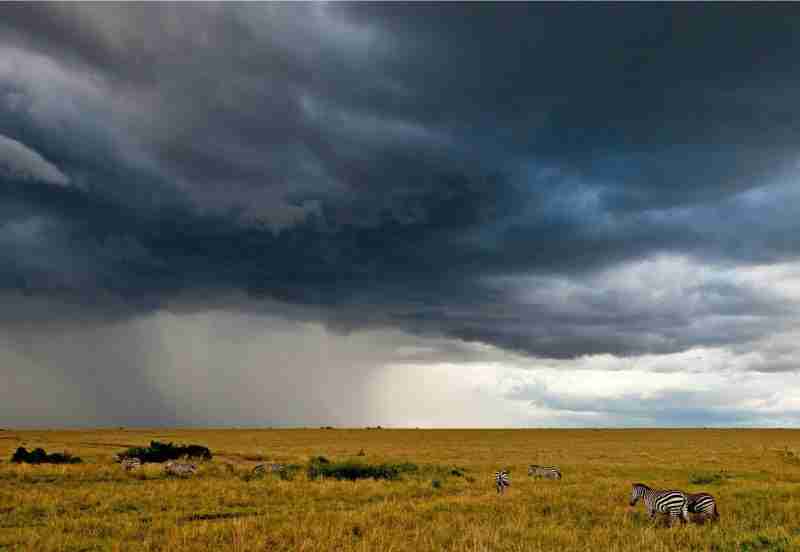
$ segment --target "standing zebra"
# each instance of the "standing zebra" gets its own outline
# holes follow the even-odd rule
[[[542,477],[542,478],[559,480],[563,477],[560,471],[557,467],[549,466],[530,465],[528,471],[528,476]]]
[[[255,466],[252,471],[253,474],[278,473],[286,469],[285,465],[277,463],[267,464],[262,463]]]
[[[125,458],[121,460],[121,466],[127,471],[131,471],[142,467],[142,463],[140,459],[135,457],[130,458]]]
[[[688,512],[696,514],[703,514],[705,519],[715,520],[719,519],[719,513],[716,502],[713,496],[708,493],[702,492],[701,493],[691,494],[687,494],[688,504],[687,503]]]
[[[164,467],[165,474],[172,475],[180,477],[191,476],[195,474],[197,470],[197,466],[192,463],[187,463],[172,461],[168,461]]]
[[[632,487],[630,502],[630,506],[634,506],[641,497],[642,497],[651,521],[657,513],[669,513],[672,522],[679,517],[684,522],[688,522],[688,500],[687,496],[684,492],[677,490],[657,490],[640,483],[635,483]]]
[[[502,470],[495,473],[495,481],[496,487],[498,494],[503,494],[506,487],[510,487],[510,481],[508,472],[506,470]]]

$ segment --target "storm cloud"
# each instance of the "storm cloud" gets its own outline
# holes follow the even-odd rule
[[[797,6],[789,4],[513,4],[301,4],[103,5],[38,3],[7,5],[0,21],[0,327],[4,378],[18,382],[22,373],[38,373],[44,390],[71,382],[76,398],[102,388],[127,389],[151,414],[144,417],[101,401],[73,421],[304,423],[379,421],[376,381],[410,370],[449,365],[572,373],[612,361],[632,379],[670,371],[645,359],[713,349],[729,362],[707,368],[712,373],[793,374],[800,291],[800,193],[796,185],[800,147]],[[719,416],[708,423],[749,423],[752,411],[715,408],[726,384],[716,380],[706,395],[688,386],[657,391],[671,414],[628,394],[631,410],[609,410],[603,424],[639,420],[702,423],[705,404]],[[592,398],[558,398],[538,387],[538,394],[491,392],[483,415],[503,425],[496,401],[534,400],[555,410],[591,410]],[[231,386],[231,377],[275,387],[273,407],[240,415],[221,406],[222,397],[247,393],[247,385]],[[210,410],[198,415],[187,396],[164,385],[164,378],[190,382]],[[253,328],[246,346],[230,332],[208,332],[207,324]],[[303,356],[307,348],[330,347],[331,363]],[[104,342],[97,354],[68,345]],[[197,359],[197,339],[215,344]],[[259,350],[259,361],[244,362],[245,349]],[[507,423],[524,424],[536,419],[516,414]],[[693,364],[683,361],[673,371],[691,374]],[[361,398],[344,409],[348,388]],[[197,331],[194,338],[174,330],[182,324]],[[456,415],[428,422],[458,424]],[[284,335],[285,350],[269,336]],[[11,401],[7,415],[22,411]],[[114,367],[117,353],[128,363]]]

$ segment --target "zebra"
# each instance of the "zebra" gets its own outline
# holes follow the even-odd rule
[[[121,460],[121,466],[127,471],[131,471],[142,467],[142,463],[140,459],[135,457],[130,458],[125,458]]]
[[[640,483],[632,484],[631,496],[629,504],[633,507],[641,497],[642,498],[651,520],[654,519],[657,513],[669,513],[672,522],[679,517],[683,523],[688,522],[688,500],[687,496],[684,492],[677,490],[657,490]]]
[[[195,475],[197,468],[196,464],[191,463],[185,463],[170,461],[165,464],[164,470],[165,474],[177,476],[181,477]]]
[[[702,492],[701,493],[689,494],[687,495],[688,505],[687,503],[688,512],[696,514],[702,514],[704,519],[719,520],[719,511],[717,507],[716,501],[712,495],[708,493]]]
[[[277,463],[269,464],[263,464],[263,463],[255,466],[252,471],[254,475],[258,474],[271,473],[277,473],[285,470],[286,466],[282,464]]]
[[[551,479],[560,480],[562,477],[561,471],[556,467],[552,466],[548,466],[530,465],[528,471],[529,476],[541,477],[547,479]]]
[[[499,494],[503,494],[506,487],[510,487],[510,481],[508,471],[504,470],[495,472],[495,482],[498,495]]]

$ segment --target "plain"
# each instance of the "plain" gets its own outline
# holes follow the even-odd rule
[[[800,431],[775,429],[614,429],[438,430],[390,429],[116,429],[80,430],[1,430],[0,440],[0,550],[343,550],[347,551],[518,550],[650,550],[800,550]],[[640,481],[652,486],[711,492],[718,499],[722,519],[716,524],[665,527],[650,522],[641,506],[633,510],[626,505],[631,483]],[[208,445],[215,457],[200,464],[198,475],[186,479],[166,477],[159,465],[147,464],[143,470],[128,473],[112,461],[112,454],[131,446],[147,445],[151,440]],[[312,457],[368,463],[414,463],[420,468],[393,481],[310,479],[303,468],[290,479],[271,474],[253,478],[252,467],[263,461],[307,466]],[[12,464],[7,461],[18,446],[46,448],[48,452],[65,450],[84,459],[84,464],[63,466]],[[560,481],[538,480],[527,476],[528,464],[559,465],[565,477]],[[496,495],[493,474],[502,467],[511,470],[511,488],[502,496]]]

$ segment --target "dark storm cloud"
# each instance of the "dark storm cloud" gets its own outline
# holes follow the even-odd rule
[[[128,5],[22,4],[6,7],[0,26],[0,139],[15,141],[70,179],[67,187],[1,170],[0,285],[6,297],[52,297],[81,311],[122,318],[166,308],[200,310],[242,291],[251,301],[230,301],[228,309],[257,310],[259,301],[278,300],[306,310],[286,314],[319,320],[340,331],[369,327],[398,327],[411,333],[480,341],[531,354],[563,358],[588,353],[672,352],[694,346],[745,343],[790,324],[795,311],[781,297],[734,282],[698,282],[699,303],[678,292],[669,304],[638,305],[630,296],[648,289],[619,287],[608,270],[662,253],[729,264],[794,260],[798,251],[796,194],[780,183],[797,165],[798,135],[796,5],[539,4],[533,5]],[[556,292],[558,280],[581,288],[559,301],[544,294],[525,304],[517,288],[495,284],[518,276],[535,288]],[[22,307],[6,320],[34,316]],[[762,226],[763,212],[775,211]]]

